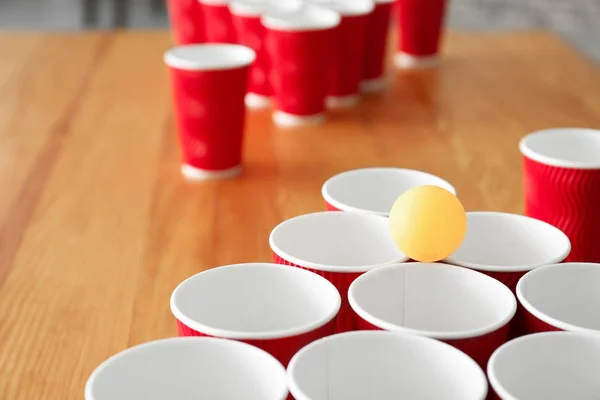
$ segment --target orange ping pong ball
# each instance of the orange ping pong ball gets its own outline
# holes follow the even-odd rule
[[[389,217],[389,228],[392,239],[397,247],[407,256],[414,260],[424,262],[433,262],[441,260],[447,257],[457,250],[464,238],[466,233],[467,220],[465,210],[458,198],[447,190],[437,186],[423,185],[408,190],[398,197],[391,209]]]

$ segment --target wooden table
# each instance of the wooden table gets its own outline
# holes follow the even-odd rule
[[[328,176],[348,169],[370,166],[395,166],[422,169],[452,181],[467,209],[521,212],[521,161],[517,146],[519,138],[529,131],[556,126],[600,127],[600,72],[557,38],[544,33],[477,35],[449,33],[442,67],[429,71],[395,72],[388,92],[366,99],[356,111],[334,113],[324,126],[289,130],[274,128],[268,111],[251,113],[248,118],[245,173],[236,180],[190,184],[181,179],[167,75],[160,57],[171,41],[165,32],[136,33],[34,34],[0,33],[0,400],[82,399],[84,383],[92,370],[110,355],[141,342],[176,335],[175,322],[169,311],[169,296],[177,284],[189,275],[222,264],[271,259],[267,234],[282,219],[324,208],[319,189]]]

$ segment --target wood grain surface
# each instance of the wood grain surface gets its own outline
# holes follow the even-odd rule
[[[516,144],[529,131],[556,126],[600,127],[600,72],[555,36],[539,32],[475,35],[452,32],[447,36],[443,64],[432,70],[392,72],[389,91],[365,99],[357,110],[332,113],[327,125],[289,130],[272,125],[269,111],[253,112],[248,115],[244,174],[235,180],[190,184],[181,179],[167,73],[160,59],[171,38],[164,32],[70,34],[0,33],[0,400],[28,400],[81,399],[86,378],[99,363],[116,352],[138,343],[177,334],[169,308],[169,296],[178,283],[192,274],[222,264],[270,259],[268,232],[283,219],[324,208],[319,187],[329,176],[347,169],[370,166],[398,166],[425,170],[451,181],[467,209],[522,212],[521,159]]]

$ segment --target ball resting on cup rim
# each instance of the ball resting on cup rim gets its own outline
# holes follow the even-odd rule
[[[439,58],[437,55],[427,56],[419,56],[407,54],[402,52],[399,52],[394,55],[394,63],[397,68],[403,69],[407,69],[430,68],[436,66],[439,62]]]
[[[337,109],[351,108],[358,105],[360,101],[360,96],[356,94],[352,95],[344,96],[326,96],[326,108]]]
[[[325,114],[321,113],[307,116],[290,114],[282,111],[275,111],[273,114],[273,120],[276,125],[283,127],[291,127],[307,125],[316,125],[325,122]]]
[[[245,99],[245,105],[250,109],[261,109],[268,108],[272,105],[272,101],[271,97],[250,92],[246,94]]]
[[[181,172],[185,179],[189,181],[199,181],[215,179],[226,179],[234,177],[240,174],[243,168],[239,165],[228,169],[220,170],[207,170],[194,167],[184,163],[181,167]]]

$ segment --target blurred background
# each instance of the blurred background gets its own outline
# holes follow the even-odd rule
[[[578,48],[582,53],[596,62],[600,64],[600,0],[451,0],[451,10],[448,21],[449,26],[465,30],[486,31],[536,29],[550,29]],[[52,29],[65,30],[127,28],[136,28],[147,29],[168,27],[168,20],[164,0],[0,0],[0,29]]]

